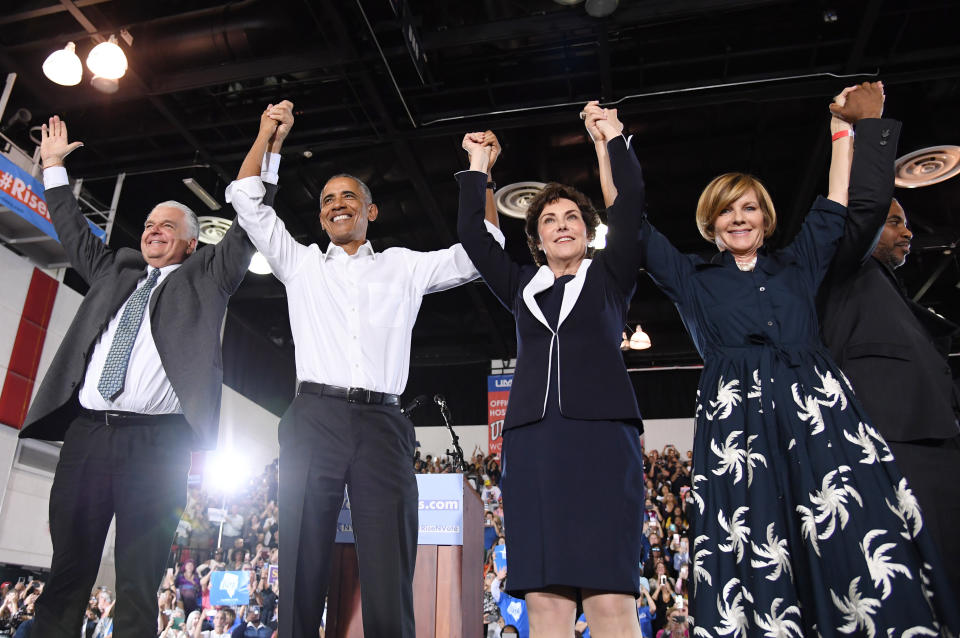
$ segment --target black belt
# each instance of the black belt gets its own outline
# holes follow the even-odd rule
[[[133,425],[177,423],[186,423],[184,415],[180,413],[148,414],[118,411],[104,411],[81,408],[81,413],[90,420],[108,425]]]
[[[347,388],[304,381],[300,383],[298,394],[308,393],[346,400],[351,403],[378,404],[396,406],[400,406],[400,399],[399,395],[369,390],[364,388],[351,387]]]

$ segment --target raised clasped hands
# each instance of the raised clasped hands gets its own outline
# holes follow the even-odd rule
[[[489,147],[489,164],[487,168],[488,173],[492,170],[493,166],[499,157],[502,151],[501,145],[493,131],[488,129],[484,133],[484,146]]]
[[[50,117],[48,123],[41,126],[41,140],[40,151],[43,167],[62,166],[66,156],[84,144],[79,141],[69,142],[66,123],[56,115]]]
[[[607,142],[616,137],[622,135],[623,125],[618,118],[617,109],[608,109],[600,107],[598,101],[594,100],[586,104],[581,113],[586,130],[594,143],[601,142]]]
[[[883,83],[879,82],[866,82],[848,87],[835,97],[829,108],[833,116],[851,125],[855,124],[862,119],[882,117],[885,97]]]
[[[273,121],[275,125],[274,131],[270,139],[270,152],[278,153],[280,148],[291,129],[294,123],[293,104],[290,100],[284,100],[275,105],[269,105],[263,115]]]
[[[472,132],[464,135],[462,142],[462,148],[467,152],[470,162],[470,170],[475,170],[483,172],[487,172],[492,163],[491,160],[494,150],[494,146],[487,142],[487,132]],[[499,153],[499,146],[498,142],[496,146]],[[497,139],[493,136],[494,141]]]

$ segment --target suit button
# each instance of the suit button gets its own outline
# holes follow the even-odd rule
[[[890,130],[888,129],[884,129],[883,131],[882,129],[881,136],[882,138],[886,138],[889,137],[890,133]]]
[[[773,321],[768,321],[767,324],[769,326],[774,326]]]
[[[883,146],[887,145],[887,139],[886,141],[885,139],[880,141],[880,145]]]

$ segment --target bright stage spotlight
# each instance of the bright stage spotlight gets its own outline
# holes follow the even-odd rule
[[[239,492],[247,483],[250,477],[249,460],[241,454],[231,449],[218,450],[208,455],[205,465],[204,476],[204,483],[213,493],[232,494]]]

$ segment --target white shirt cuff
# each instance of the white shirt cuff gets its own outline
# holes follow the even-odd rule
[[[484,219],[484,223],[488,232],[489,232],[501,247],[502,249],[505,245],[505,237],[501,230],[497,226],[493,225],[489,220]]]
[[[44,188],[48,189],[70,184],[65,166],[54,166],[43,169],[43,176]]]
[[[270,183],[276,185],[280,179],[278,173],[281,158],[281,154],[268,152],[265,153],[262,161],[261,178],[264,182]]]
[[[265,194],[265,189],[261,178],[256,176],[253,176],[233,181],[226,189],[225,194],[225,199],[227,203],[231,203],[236,193],[250,199],[261,199]]]

